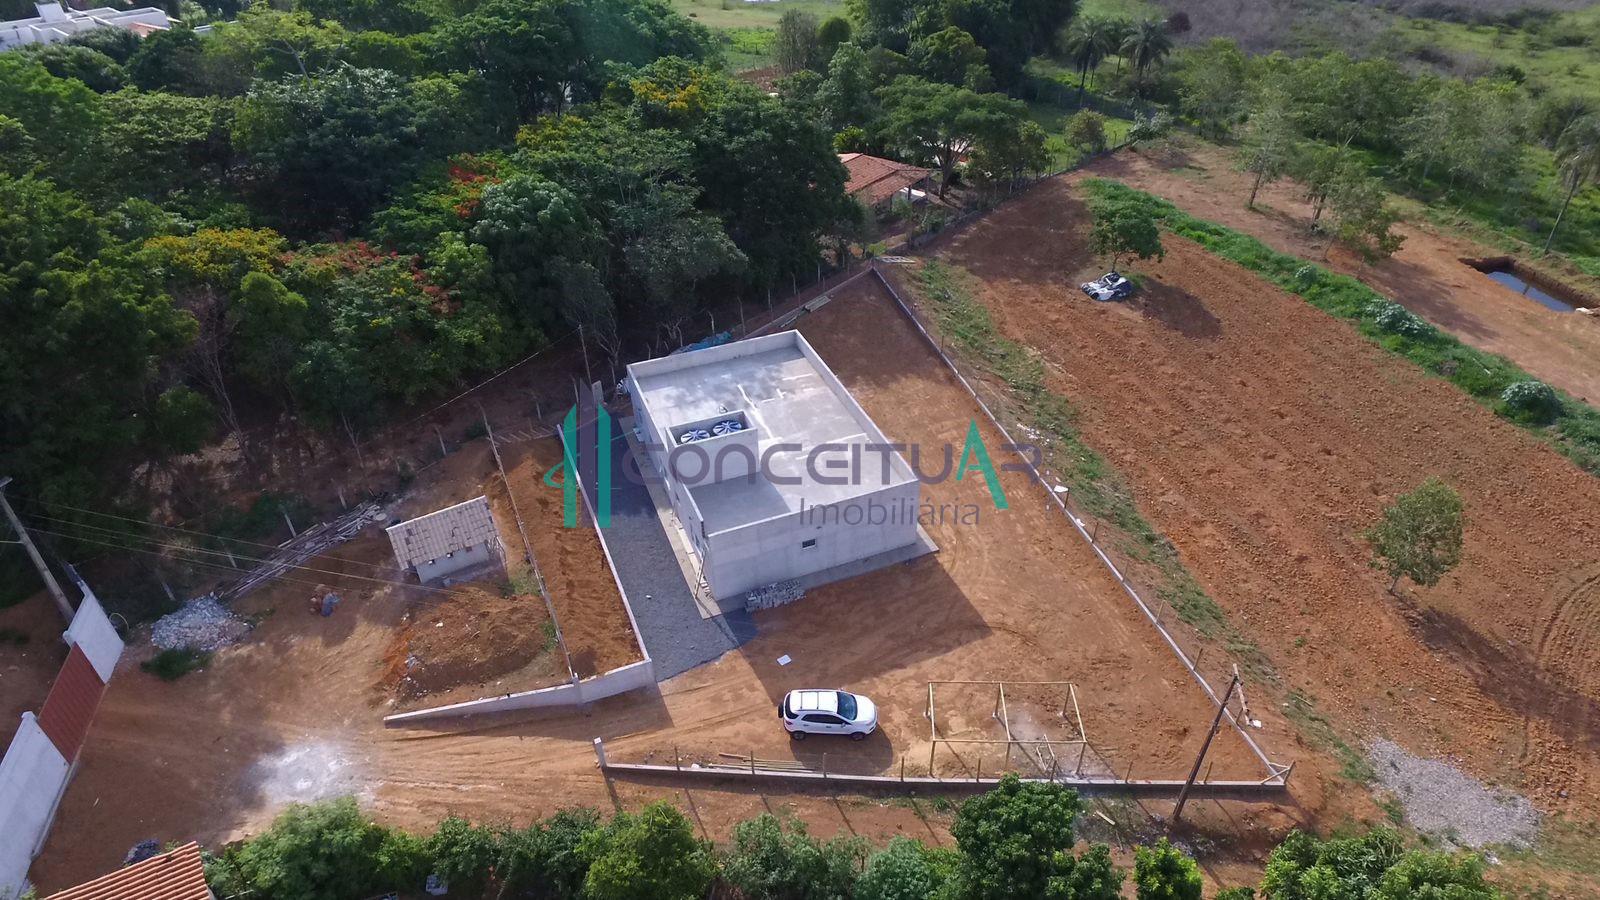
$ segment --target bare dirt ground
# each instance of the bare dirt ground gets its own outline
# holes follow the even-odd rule
[[[502,449],[511,490],[528,529],[528,537],[546,583],[575,671],[584,678],[637,661],[643,657],[600,543],[588,518],[580,515],[576,528],[564,527],[561,493],[543,484],[545,473],[562,461],[562,447],[557,438],[539,438]],[[519,541],[514,531],[506,536],[508,541]]]
[[[1397,227],[1406,240],[1394,257],[1371,266],[1363,263],[1358,256],[1309,231],[1311,211],[1298,186],[1286,180],[1263,188],[1255,210],[1245,208],[1251,181],[1220,148],[1199,144],[1172,151],[1120,152],[1097,160],[1084,168],[1083,176],[1112,178],[1163,197],[1190,213],[1249,234],[1279,251],[1328,264],[1336,270],[1354,276],[1471,345],[1506,356],[1533,375],[1578,397],[1600,403],[1600,320],[1579,314],[1554,312],[1497,283],[1460,261],[1465,258],[1502,256],[1503,252],[1415,223]],[[1564,274],[1574,286],[1594,294],[1599,285],[1572,270]]]
[[[417,602],[404,616],[387,652],[384,682],[404,708],[439,705],[456,699],[444,694],[469,694],[462,700],[525,689],[530,683],[565,680],[565,668],[541,598],[532,594],[504,594],[497,585],[467,584]]]
[[[0,747],[7,746],[19,726],[21,714],[26,711],[37,712],[67,655],[61,636],[66,624],[47,595],[42,592],[6,609],[0,609],[0,688]]]
[[[924,498],[936,504],[980,504],[980,523],[931,523],[940,553],[812,593],[795,605],[757,615],[761,634],[737,652],[664,683],[659,692],[619,697],[584,710],[443,723],[430,728],[384,730],[381,696],[371,688],[403,606],[379,591],[351,590],[333,619],[278,613],[266,617],[248,643],[220,652],[207,670],[168,685],[126,665],[111,686],[50,842],[33,871],[42,889],[54,889],[112,866],[136,840],[196,838],[213,844],[258,831],[286,802],[354,792],[383,820],[423,830],[451,811],[490,822],[524,822],[569,805],[632,807],[664,796],[683,806],[708,838],[724,839],[733,823],[765,811],[803,816],[816,834],[857,833],[878,842],[899,833],[947,844],[948,816],[925,803],[721,786],[685,789],[668,783],[603,779],[595,769],[590,740],[602,735],[613,758],[626,761],[715,760],[719,751],[803,760],[836,771],[919,771],[927,766],[926,681],[938,678],[1076,680],[1091,741],[1120,772],[1131,763],[1133,777],[1182,777],[1211,717],[1205,698],[1035,484],[1006,471],[1010,509],[996,513],[979,478],[927,486]],[[862,280],[805,321],[801,328],[889,435],[930,445],[961,441],[979,411],[874,283]],[[1229,846],[1229,856],[1207,862],[1213,877],[1238,884],[1289,825],[1308,822],[1326,805],[1319,759],[1299,755],[1285,723],[1268,712],[1267,743],[1299,761],[1291,807],[1193,803],[1191,817],[1201,836]],[[866,743],[790,742],[776,725],[772,705],[785,690],[809,684],[842,685],[878,699],[884,727]],[[1225,729],[1213,748],[1217,778],[1262,777],[1236,734]],[[249,608],[264,610],[296,601],[303,588],[279,585],[248,598]],[[938,768],[949,776],[978,768],[977,754],[940,752]],[[382,539],[372,535],[344,548],[348,554],[380,553]],[[1000,436],[979,426],[992,447]]]
[[[1132,482],[1142,510],[1177,546],[1185,562],[1234,621],[1265,648],[1291,688],[1310,694],[1347,734],[1388,736],[1420,755],[1451,759],[1479,777],[1526,792],[1541,808],[1589,817],[1600,811],[1600,528],[1600,482],[1444,382],[1375,347],[1344,324],[1188,242],[1167,235],[1165,260],[1137,267],[1150,278],[1146,291],[1129,304],[1093,304],[1074,285],[1098,265],[1085,251],[1086,212],[1067,181],[1058,179],[947,240],[940,255],[976,275],[978,292],[1007,334],[1042,353],[1056,385],[1078,405],[1080,428]],[[1433,589],[1403,588],[1404,600],[1388,595],[1361,536],[1387,502],[1432,474],[1442,476],[1464,496],[1468,520],[1463,564]]]

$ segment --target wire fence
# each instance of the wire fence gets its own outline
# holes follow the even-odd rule
[[[1153,543],[1095,511],[1085,509],[1070,488],[1070,480],[1060,475],[1052,464],[1050,436],[1042,436],[1044,463],[1035,470],[1042,487],[1087,542],[1131,600],[1150,621],[1214,705],[1225,698],[1216,687],[1239,675],[1242,685],[1225,714],[1254,756],[1265,766],[1270,778],[1286,774],[1288,768],[1271,761],[1254,736],[1263,725],[1249,705],[1249,684],[1271,676],[1253,645],[1230,627],[1222,613],[1187,574],[1168,540],[1157,534]],[[879,270],[882,283],[988,415],[1014,445],[1011,433],[1034,434],[1010,393],[945,346],[935,325]]]

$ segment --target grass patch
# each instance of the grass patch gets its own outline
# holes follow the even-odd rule
[[[1223,610],[1215,603],[1182,564],[1175,547],[1140,514],[1128,486],[1098,452],[1087,445],[1074,424],[1075,412],[1068,400],[1047,388],[1043,361],[1034,351],[1000,334],[988,309],[974,298],[965,273],[938,261],[929,261],[916,275],[920,292],[930,306],[942,333],[970,360],[1006,385],[1018,405],[1022,424],[1029,429],[1049,464],[1066,481],[1077,508],[1115,525],[1128,539],[1120,546],[1131,558],[1154,567],[1162,575],[1158,595],[1175,609],[1179,617],[1209,639],[1220,642],[1257,680],[1276,681],[1276,674],[1260,649],[1229,623]]]
[[[166,681],[174,681],[188,673],[202,668],[210,661],[212,654],[208,652],[185,648],[164,650],[140,664],[142,670]]]
[[[1327,718],[1317,711],[1313,700],[1299,689],[1290,691],[1282,707],[1285,716],[1297,725],[1317,749],[1330,753],[1341,762],[1340,776],[1348,780],[1367,785],[1376,779],[1376,773],[1371,764],[1363,754],[1348,745],[1339,735]]]
[[[1369,340],[1451,382],[1504,419],[1544,439],[1584,470],[1600,476],[1600,410],[1557,390],[1563,409],[1548,426],[1522,422],[1499,401],[1502,393],[1513,383],[1535,379],[1506,358],[1467,346],[1449,334],[1429,326],[1413,334],[1390,333],[1379,326],[1374,311],[1390,301],[1357,279],[1333,272],[1294,256],[1277,252],[1252,237],[1187,214],[1166,201],[1115,181],[1093,179],[1084,181],[1091,207],[1113,201],[1141,204],[1169,230],[1264,277],[1269,282],[1332,315],[1349,321]]]

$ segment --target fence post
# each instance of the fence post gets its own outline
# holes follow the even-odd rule
[[[598,768],[605,769],[607,765],[607,757],[602,738],[597,737],[593,739],[593,746],[597,759]]]

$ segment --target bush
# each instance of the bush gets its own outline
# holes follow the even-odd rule
[[[823,844],[808,836],[803,822],[795,821],[787,832],[773,815],[764,814],[735,826],[733,846],[723,864],[723,877],[749,900],[826,900],[850,895],[866,853],[866,843],[859,838],[841,838]]]
[[[591,809],[560,810],[543,822],[520,830],[509,830],[501,834],[499,842],[500,855],[496,862],[496,873],[506,897],[538,896],[547,900],[577,900],[581,893],[589,861],[579,851],[583,839],[600,828],[598,815]]]
[[[284,811],[265,832],[209,861],[206,876],[217,896],[253,895],[274,900],[341,900],[403,889],[409,891],[420,888],[427,866],[422,841],[403,832],[389,829],[365,819],[352,798],[345,798],[313,805],[293,804]]]
[[[1420,340],[1430,338],[1436,333],[1431,325],[1399,304],[1386,300],[1375,300],[1368,305],[1365,311],[1379,329],[1385,332]]]
[[[855,900],[919,900],[939,896],[944,886],[950,883],[960,858],[952,851],[928,847],[917,841],[903,837],[896,837],[880,852],[871,857],[855,888]]]
[[[1505,388],[1500,397],[1500,401],[1506,416],[1516,421],[1530,424],[1547,425],[1562,414],[1563,406],[1559,397],[1549,385],[1534,379],[1514,383]]]
[[[203,668],[210,661],[211,653],[189,648],[175,648],[161,651],[152,658],[141,663],[140,668],[144,671],[166,681],[173,681],[192,671]]]
[[[425,853],[432,862],[432,871],[447,883],[452,894],[469,897],[482,895],[492,865],[501,854],[499,836],[489,829],[473,825],[460,817],[450,816],[442,821],[435,832],[425,843]]]
[[[694,836],[691,824],[677,808],[661,801],[646,806],[637,816],[621,812],[604,828],[588,833],[583,839],[578,852],[590,861],[582,891],[589,900],[635,900],[640,897],[655,900],[696,900],[704,896],[716,873],[715,861],[708,847]]]
[[[1135,878],[1137,900],[1201,900],[1203,881],[1198,867],[1194,860],[1170,844],[1166,838],[1162,838],[1154,847],[1140,847],[1136,849]]]

